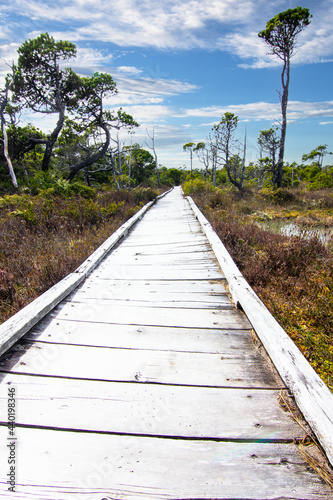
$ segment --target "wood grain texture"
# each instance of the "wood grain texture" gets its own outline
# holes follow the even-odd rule
[[[115,436],[95,434],[18,428],[20,443],[20,478],[15,493],[7,491],[5,473],[7,467],[1,467],[0,486],[1,498],[11,499],[60,500],[87,499],[91,500],[112,499],[134,500],[151,499],[253,499],[272,499],[332,500],[331,490],[321,482],[317,475],[310,471],[296,452],[295,446],[290,444],[213,442],[209,441],[162,439],[127,436]],[[0,426],[0,439],[3,443],[6,438],[6,428]],[[2,448],[0,461],[3,466],[5,456]]]
[[[224,389],[131,383],[125,384],[121,383],[63,379],[10,374],[3,376],[0,395],[0,401],[6,406],[7,394],[5,384],[18,385],[17,405],[19,409],[16,424],[111,433],[205,439],[246,440],[261,440],[275,442],[305,437],[306,433],[277,403],[280,390],[234,389]],[[266,407],[266,412],[257,410]]]
[[[246,352],[253,353],[253,337],[252,330],[236,329],[201,329],[160,327],[148,326],[115,325],[109,324],[80,323],[60,319],[56,317],[44,319],[29,332],[25,339],[41,342],[118,348],[154,350],[207,353],[225,353]]]
[[[48,313],[64,298],[82,282],[84,278],[83,275],[72,273],[55,285],[16,314],[0,325],[0,357],[38,322],[42,318]]]
[[[5,371],[52,376],[83,378],[89,380],[97,380],[135,382],[134,381],[164,384],[188,385],[218,387],[242,387],[275,388],[282,387],[274,375],[266,366],[265,359],[257,352],[236,352],[225,354],[195,353],[155,350],[112,349],[60,344],[46,344],[36,342],[32,344],[18,345],[12,349],[11,353],[0,362],[0,370]]]

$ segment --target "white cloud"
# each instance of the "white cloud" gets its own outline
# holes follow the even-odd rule
[[[187,0],[180,2],[176,0],[116,0],[109,2],[102,0],[60,0],[56,3],[48,0],[13,0],[1,8],[4,15],[14,15],[18,12],[29,20],[44,24],[57,22],[57,27],[62,26],[61,31],[51,33],[58,39],[67,39],[76,43],[93,40],[113,43],[123,47],[155,47],[161,49],[192,49],[196,48],[227,51],[242,60],[241,67],[262,68],[281,64],[277,57],[267,56],[268,48],[263,41],[258,38],[257,33],[264,28],[268,19],[288,6],[284,0],[267,1],[267,0]],[[314,16],[311,23],[299,37],[299,49],[294,58],[294,63],[329,61],[333,59],[333,35],[331,27],[333,23],[333,5],[331,0],[319,1],[312,4],[310,9]],[[2,27],[2,33],[8,33],[8,27]]]
[[[185,116],[198,117],[210,117],[220,119],[225,112],[232,112],[238,116],[243,120],[259,121],[263,120],[272,122],[280,120],[281,114],[280,103],[254,102],[255,103],[240,104],[224,106],[215,106],[190,109],[185,111]],[[302,120],[312,118],[329,117],[333,116],[333,101],[313,102],[293,101],[289,101],[287,115],[289,120]]]
[[[75,58],[70,61],[70,64],[67,60],[64,65],[66,66],[70,65],[73,70],[79,73],[87,75],[93,73],[97,70],[102,71],[105,66],[106,65],[110,64],[113,58],[109,52],[103,52],[97,49],[89,48],[77,47],[77,54]],[[62,37],[55,37],[55,39],[59,39]]]
[[[0,45],[0,87],[4,86],[6,76],[11,70],[11,66],[13,62],[15,63],[17,59],[17,52],[18,44],[14,43],[6,44]]]
[[[121,66],[116,68],[116,71],[120,73],[123,73],[127,75],[138,75],[142,73],[142,70],[132,66]]]
[[[245,24],[251,16],[255,7],[254,2],[249,0],[194,0],[186,0],[180,3],[179,0],[166,0],[162,2],[158,0],[126,0],[110,2],[106,2],[99,0],[60,0],[56,3],[43,0],[32,0],[28,3],[23,0],[11,0],[10,5],[6,6],[5,11],[13,13],[18,12],[32,21],[52,22],[56,21],[64,26],[63,34],[72,41],[92,40],[108,41],[123,46],[154,46],[160,48],[189,48],[214,46],[216,41],[209,41],[209,37],[202,32],[213,22],[225,25],[229,23]]]
[[[127,113],[131,114],[139,123],[155,123],[156,121],[163,122],[164,119],[169,117],[173,115],[174,111],[173,109],[167,106],[161,105],[136,105],[132,106],[125,106],[124,109]]]

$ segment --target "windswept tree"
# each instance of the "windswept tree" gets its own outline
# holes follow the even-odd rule
[[[183,146],[183,150],[190,153],[190,168],[192,174],[192,169],[193,155],[193,151],[195,147],[195,143],[191,142],[189,142],[184,145]]]
[[[197,155],[200,162],[204,165],[205,169],[204,173],[204,177],[207,177],[209,174],[209,169],[211,162],[209,147],[207,146],[205,142],[198,142],[194,148],[193,150]]]
[[[32,40],[25,41],[17,50],[19,55],[17,64],[14,68],[11,85],[14,101],[23,108],[27,108],[35,112],[46,114],[57,114],[56,126],[47,138],[41,139],[30,138],[31,140],[45,145],[45,149],[42,164],[42,171],[48,171],[53,150],[59,135],[64,125],[66,109],[70,109],[76,106],[76,95],[79,83],[79,77],[70,69],[61,69],[61,63],[76,56],[76,48],[74,44],[67,41],[56,42],[49,34],[45,33]]]
[[[279,178],[278,170],[277,165],[277,156],[279,148],[280,142],[280,138],[276,127],[271,127],[270,129],[261,131],[258,139],[258,143],[260,151],[260,155],[261,165],[269,163],[272,176],[272,182],[274,186],[278,186]],[[264,161],[267,159],[269,161]]]
[[[243,145],[239,141],[234,138],[238,123],[238,117],[232,113],[226,112],[219,123],[213,127],[214,141],[216,152],[216,160],[219,165],[226,167],[227,173],[229,180],[240,192],[244,192],[245,157],[246,147],[246,140]],[[240,152],[243,151],[243,158],[240,157]]]
[[[104,101],[117,92],[116,85],[110,74],[104,73],[96,73],[91,77],[84,77],[80,78],[80,85],[77,91],[77,107],[76,112],[77,116],[77,120],[80,124],[80,130],[84,135],[87,130],[100,132],[99,136],[99,140],[94,141],[87,150],[87,155],[77,163],[71,166],[68,177],[71,181],[79,171],[88,167],[104,157],[109,149],[111,140],[111,129],[119,130],[122,126],[131,129],[138,126],[133,117],[120,109],[116,112],[104,109]]]
[[[277,187],[282,187],[282,177],[285,145],[287,122],[287,111],[290,76],[290,61],[295,52],[297,37],[304,28],[310,24],[310,20],[312,16],[307,8],[298,7],[287,10],[278,14],[266,23],[266,29],[258,33],[258,36],[264,40],[269,45],[271,54],[275,55],[283,61],[283,67],[281,77],[282,88],[281,101],[282,120],[278,162],[277,165],[277,174],[276,181]]]
[[[327,154],[332,155],[333,153],[328,151],[327,150],[328,145],[326,144],[324,145],[320,145],[309,153],[307,154],[302,155],[302,161],[305,162],[312,160],[316,160],[317,166],[321,169],[323,168],[323,164],[324,158]]]

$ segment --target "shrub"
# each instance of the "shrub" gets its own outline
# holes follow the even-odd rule
[[[215,191],[216,189],[209,181],[205,181],[199,178],[196,178],[188,180],[183,184],[183,190],[185,195],[187,196],[191,196],[195,194],[209,194]]]
[[[158,195],[158,191],[155,190],[149,187],[148,188],[142,187],[137,187],[132,191],[134,198],[136,204],[137,204],[141,202],[146,203],[155,199]]]

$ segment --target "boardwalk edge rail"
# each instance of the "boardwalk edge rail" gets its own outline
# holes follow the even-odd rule
[[[76,288],[80,285],[93,270],[121,239],[127,235],[129,231],[158,200],[170,192],[173,188],[163,193],[145,205],[133,216],[122,225],[73,272],[68,275],[22,309],[6,321],[0,325],[0,357],[45,316]]]
[[[191,197],[186,197],[211,245],[217,259],[227,280],[232,297],[237,306],[243,310],[251,323],[262,344],[287,387],[291,391],[300,410],[313,431],[326,454],[329,461],[333,467],[333,394],[321,379],[288,335],[275,319],[244,278],[229,253],[208,221],[195,204]]]

